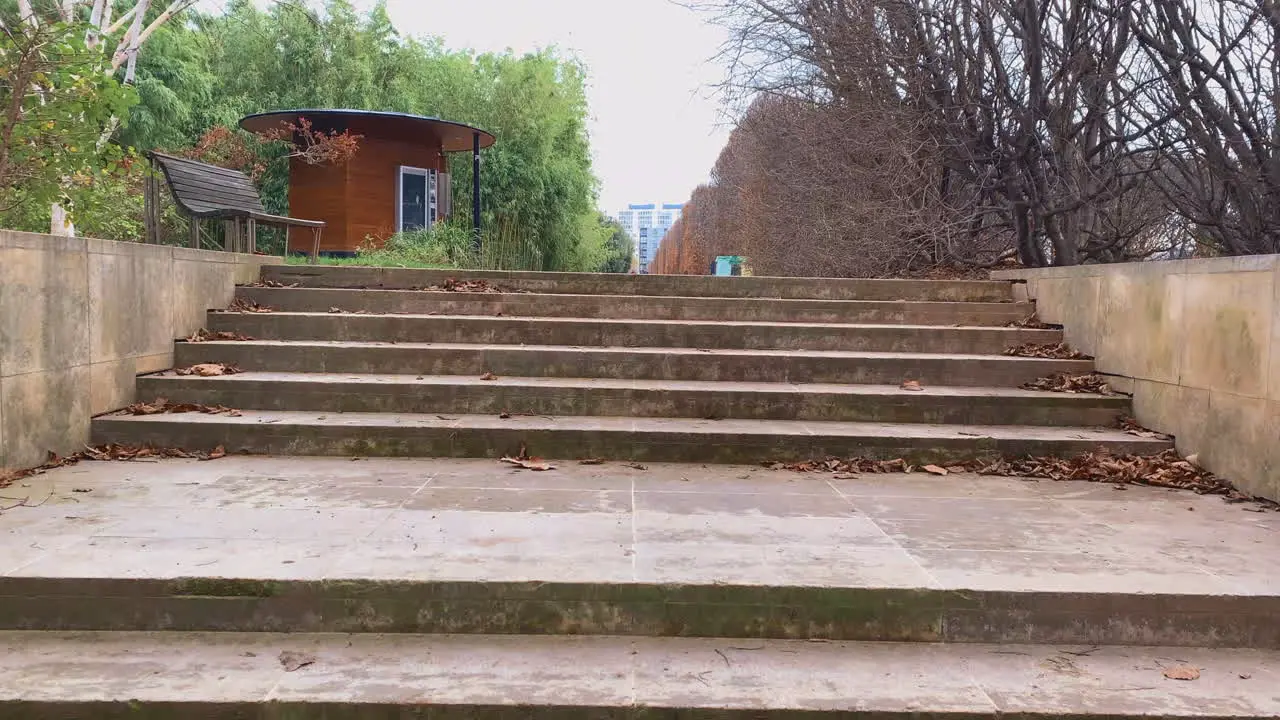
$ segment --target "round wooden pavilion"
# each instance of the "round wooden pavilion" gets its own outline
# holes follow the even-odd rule
[[[368,241],[380,242],[401,231],[425,228],[450,217],[454,211],[446,153],[471,151],[473,155],[473,227],[480,227],[480,151],[496,142],[493,135],[479,128],[436,118],[399,113],[340,109],[297,109],[249,115],[240,121],[241,128],[258,134],[298,126],[304,118],[316,132],[347,132],[360,136],[358,152],[346,163],[314,165],[296,157],[291,159],[289,175],[289,215],[326,222],[320,248],[320,255],[351,256]],[[290,230],[288,246],[291,253],[310,254],[313,246],[309,232]]]

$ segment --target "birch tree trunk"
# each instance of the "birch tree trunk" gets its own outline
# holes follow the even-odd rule
[[[86,44],[91,48],[97,48],[105,37],[109,37],[129,23],[129,28],[113,54],[109,72],[114,74],[124,65],[125,71],[122,81],[126,85],[134,83],[136,76],[137,57],[141,46],[155,31],[183,11],[193,6],[197,0],[174,0],[149,24],[144,23],[152,0],[139,0],[119,18],[112,22],[113,4],[110,0],[92,0],[90,8],[90,26],[86,32]],[[75,230],[71,215],[60,203],[54,203],[51,208],[51,235],[74,236]],[[69,22],[74,21],[77,9],[86,0],[59,0],[57,7],[62,21]],[[37,21],[29,0],[17,0],[20,17],[34,25]],[[100,145],[108,142],[119,125],[119,118],[112,118],[100,138]]]

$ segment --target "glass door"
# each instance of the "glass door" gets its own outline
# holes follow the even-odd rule
[[[437,170],[400,166],[397,183],[397,231],[402,232],[430,228],[436,220],[438,199],[437,194]]]

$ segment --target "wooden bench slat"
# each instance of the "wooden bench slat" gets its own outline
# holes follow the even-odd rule
[[[256,189],[249,182],[230,182],[218,177],[181,171],[168,172],[168,176],[174,181],[198,187],[206,187],[221,188],[254,196],[258,195]]]
[[[149,154],[156,158],[170,169],[183,169],[213,175],[217,175],[241,179],[247,181],[249,177],[243,172],[198,161],[174,156],[158,152],[153,152]]]
[[[323,221],[309,220],[273,215],[266,212],[258,191],[245,173],[152,151],[150,156],[160,167],[178,205],[189,215],[203,219],[246,219],[268,225],[303,227],[319,230],[326,226]],[[318,252],[319,234],[317,234],[315,252]]]
[[[170,178],[171,184],[180,185],[195,192],[208,191],[214,191],[242,197],[257,199],[259,194],[250,188],[223,183],[204,178],[174,173]]]
[[[188,184],[172,182],[170,187],[189,204],[196,203],[223,207],[238,208],[260,212],[265,210],[258,197],[248,197],[241,194],[214,189],[193,188]]]

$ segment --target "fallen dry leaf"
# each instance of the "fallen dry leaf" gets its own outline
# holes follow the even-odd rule
[[[332,314],[339,314],[345,312],[341,308],[335,307],[330,307],[328,312]]]
[[[213,377],[237,374],[243,372],[240,368],[232,364],[220,363],[203,363],[184,368],[178,368],[173,371],[180,376],[186,376]]]
[[[8,487],[16,481],[44,473],[57,468],[78,464],[83,461],[129,461],[141,459],[175,458],[208,460],[226,456],[221,446],[210,453],[202,453],[173,448],[157,448],[150,446],[130,446],[114,444],[97,446],[86,446],[84,450],[66,457],[53,452],[49,452],[45,463],[39,466],[0,473],[0,489]]]
[[[845,474],[855,477],[861,473],[888,473],[909,472],[911,468],[903,459],[883,460],[877,460],[859,457],[845,459],[831,458],[821,461],[808,461],[797,463],[764,463],[765,467],[776,470],[784,469],[799,472],[829,472],[839,474]]]
[[[606,463],[605,459],[595,458],[589,458],[585,459],[582,459],[578,461],[580,465],[601,465]]]
[[[1169,667],[1164,669],[1163,674],[1166,678],[1183,681],[1191,681],[1199,679],[1201,675],[1200,669],[1187,665],[1179,665]]]
[[[901,385],[900,388],[907,391],[923,391],[924,389],[920,382],[917,380],[904,380]]]
[[[1045,323],[1041,321],[1036,313],[1035,312],[1023,319],[1006,324],[1007,327],[1034,329],[1058,329],[1060,326]]]
[[[286,672],[294,672],[301,668],[314,664],[318,660],[315,656],[308,653],[293,651],[282,651],[278,658],[280,663]]]
[[[497,379],[497,376],[491,372],[486,372],[479,377],[482,381],[492,381]]]
[[[501,419],[509,419],[512,417],[510,413],[506,412],[501,412],[498,417]]]
[[[647,466],[640,463],[628,463],[626,466],[633,469],[640,470],[648,470]]]
[[[531,292],[526,290],[515,290],[495,285],[484,279],[460,280],[449,278],[442,284],[423,287],[411,287],[410,290],[445,292],[486,293],[526,293]]]
[[[1133,418],[1125,415],[1119,415],[1117,419],[1116,425],[1130,435],[1150,439],[1160,439],[1167,440],[1172,439],[1171,437],[1144,427]]]
[[[1054,359],[1070,359],[1093,360],[1093,357],[1072,349],[1066,342],[1054,344],[1040,344],[1030,343],[1008,348],[1004,351],[1004,355],[1011,356]]]
[[[184,340],[191,343],[214,341],[249,341],[254,338],[236,332],[224,331],[213,332],[202,328],[194,334]]]
[[[536,458],[525,459],[509,457],[503,457],[500,461],[525,469],[536,471],[547,471],[555,469],[555,467]]]
[[[237,410],[220,405],[207,405],[192,403],[169,403],[166,398],[158,398],[150,403],[143,402],[135,403],[112,414],[117,415],[124,415],[143,416],[161,414],[174,414],[197,413],[216,415],[225,414],[232,417],[238,417],[242,414]]]
[[[949,474],[948,470],[940,466],[929,464],[922,467],[925,472],[936,475],[945,476]]]
[[[236,296],[228,306],[225,311],[239,313],[270,313],[274,312],[274,308],[261,305],[252,299]]]
[[[1057,372],[1047,376],[1024,384],[1020,387],[1026,389],[1065,393],[1093,393],[1107,395],[1115,395],[1101,375],[1094,373],[1079,375],[1072,375],[1068,373]]]
[[[1254,503],[1261,511],[1280,510],[1280,503],[1243,493],[1225,480],[1182,459],[1173,448],[1151,456],[1115,455],[1104,452],[1086,453],[1069,458],[1053,457],[989,458],[958,462],[948,461],[942,468],[951,473],[974,472],[983,475],[1061,481],[1071,480],[1114,484],[1119,486],[1140,485],[1187,490],[1203,495],[1218,495],[1232,503]],[[806,473],[910,473],[914,467],[903,459],[881,460],[863,457],[851,457],[788,463],[768,461],[761,464],[766,468]]]

